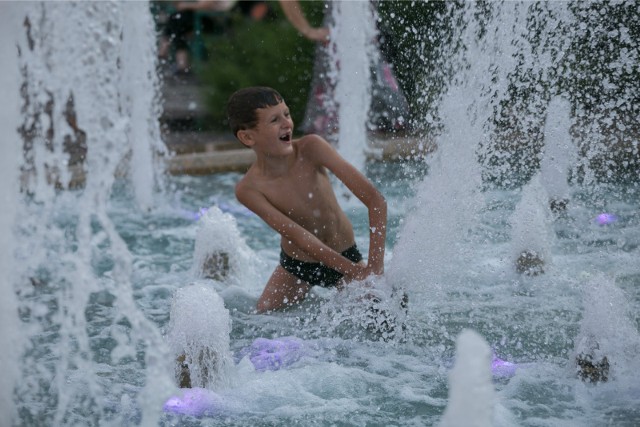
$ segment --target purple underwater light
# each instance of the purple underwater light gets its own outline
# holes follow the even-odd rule
[[[209,209],[210,208],[201,208],[197,211],[192,211],[184,209],[180,209],[181,216],[185,218],[193,221],[197,221],[206,214]]]
[[[618,216],[614,214],[610,213],[601,213],[595,218],[595,222],[599,225],[606,225],[611,224],[617,221],[618,220]]]
[[[248,355],[250,360],[257,371],[276,370],[290,366],[301,358],[304,354],[302,341],[293,337],[283,337],[276,339],[258,338],[246,349],[241,353],[243,357]]]
[[[309,356],[309,346],[305,348],[304,341],[294,337],[281,337],[276,339],[256,338],[250,346],[243,349],[238,356],[242,359],[247,356],[257,371],[274,371],[289,367],[306,355]],[[181,389],[180,394],[171,397],[163,404],[163,410],[167,413],[197,417],[208,416],[230,412],[229,402],[225,397],[205,388]],[[494,379],[513,377],[520,365],[501,359],[494,355],[492,359],[491,368],[492,375]]]
[[[508,378],[514,376],[517,368],[516,364],[506,361],[494,356],[492,361],[491,368],[493,376],[497,378]]]
[[[292,337],[282,337],[276,339],[256,338],[250,346],[242,350],[240,357],[248,356],[256,371],[275,371],[290,366],[304,356],[305,352],[302,340]],[[165,412],[181,415],[187,415],[197,417],[216,414],[222,411],[223,398],[215,392],[204,388],[189,388],[181,390],[181,394],[169,398],[164,404],[163,408]]]
[[[181,389],[181,396],[172,396],[166,401],[163,407],[164,411],[167,412],[182,415],[188,415],[196,417],[213,414],[220,405],[220,398],[215,392],[202,388],[193,388],[189,389]]]
[[[231,214],[237,217],[238,216],[250,217],[255,215],[253,212],[243,206],[236,206],[232,204],[229,204],[223,201],[216,201],[214,205],[223,212]],[[182,216],[193,221],[197,221],[206,215],[210,208],[211,207],[202,207],[197,211],[193,211],[185,209],[179,209]]]

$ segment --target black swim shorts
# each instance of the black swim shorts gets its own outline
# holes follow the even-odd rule
[[[339,282],[343,275],[337,271],[328,267],[321,263],[307,262],[298,260],[291,257],[281,250],[280,259],[280,264],[285,270],[302,280],[313,286],[332,287]],[[360,262],[363,257],[355,244],[340,254],[355,263]]]

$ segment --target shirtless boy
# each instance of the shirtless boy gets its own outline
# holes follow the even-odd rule
[[[254,150],[256,160],[236,187],[236,198],[282,236],[280,262],[267,283],[257,303],[257,311],[261,313],[284,308],[302,301],[312,286],[318,285],[327,287],[338,286],[373,275],[383,275],[387,212],[386,200],[364,175],[342,158],[328,142],[316,135],[307,135],[299,139],[293,139],[293,123],[287,106],[278,91],[265,87],[250,87],[236,92],[230,97],[227,108],[231,129],[240,142]],[[352,224],[339,205],[331,184],[328,172],[336,176],[368,208],[370,232],[368,264],[364,263],[356,245]]]

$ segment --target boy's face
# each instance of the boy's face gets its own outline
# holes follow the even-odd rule
[[[246,131],[247,142],[243,141],[254,149],[266,151],[275,154],[288,154],[292,149],[292,144],[293,122],[290,115],[289,109],[284,101],[276,105],[264,108],[260,108],[256,110],[257,116],[257,125],[252,129]]]

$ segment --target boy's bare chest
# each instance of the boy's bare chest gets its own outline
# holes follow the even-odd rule
[[[301,224],[310,221],[314,222],[335,208],[335,198],[328,175],[318,171],[300,171],[263,184],[262,191],[269,201],[280,211]]]

